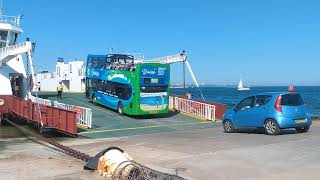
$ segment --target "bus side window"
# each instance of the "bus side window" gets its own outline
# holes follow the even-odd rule
[[[131,86],[127,84],[126,86],[125,84],[125,90],[124,94],[125,94],[124,98],[127,99],[129,99],[131,97],[132,91]]]
[[[105,85],[104,83],[104,88],[105,92],[110,93],[111,93],[112,85],[113,84],[109,81],[106,81]]]
[[[123,88],[121,84],[116,84],[115,88],[116,90],[116,95],[121,99],[123,99]]]
[[[87,67],[90,68],[92,67],[92,57],[88,57],[87,63]]]
[[[97,80],[97,86],[96,84],[97,87],[98,92],[99,91],[103,91],[103,81],[101,80]]]
[[[93,91],[97,90],[97,79],[91,79],[89,83],[92,90],[95,90]]]

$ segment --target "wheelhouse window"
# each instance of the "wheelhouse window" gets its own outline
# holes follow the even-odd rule
[[[7,41],[8,31],[1,31],[0,29],[0,40],[3,41]]]
[[[10,46],[16,44],[16,42],[18,34],[14,32],[11,31],[9,34],[9,38],[8,41],[9,39],[9,44]]]
[[[7,45],[7,41],[8,31],[0,31],[0,48],[6,47]]]

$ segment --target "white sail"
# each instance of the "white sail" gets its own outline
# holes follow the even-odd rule
[[[243,84],[241,78],[238,85],[238,89],[239,89],[243,88]]]
[[[251,90],[250,89],[249,87],[245,87],[243,84],[242,80],[240,79],[238,86],[238,90],[241,91]]]

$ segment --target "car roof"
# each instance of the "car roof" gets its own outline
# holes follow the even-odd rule
[[[277,95],[290,94],[297,94],[297,92],[294,92],[285,91],[281,92],[266,92],[257,94],[254,96],[263,95],[269,95],[273,96]]]

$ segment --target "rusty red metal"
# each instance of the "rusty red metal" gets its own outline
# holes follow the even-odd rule
[[[225,115],[226,109],[226,105],[218,103],[206,101],[200,100],[196,100],[199,102],[200,102],[213,105],[215,106],[215,114],[216,118],[222,120],[224,113]]]
[[[57,108],[52,106],[40,105],[34,103],[30,100],[25,100],[18,98],[14,96],[6,96],[0,95],[0,99],[4,100],[4,104],[0,108],[0,114],[9,114],[16,115],[22,117],[39,125],[42,124],[47,128],[51,128],[66,134],[73,136],[77,136],[76,112],[71,111]]]
[[[215,117],[218,119],[222,120],[224,113],[225,115],[226,109],[226,105],[224,104],[213,102],[206,101],[202,100],[193,100],[195,101],[204,103],[212,105],[216,106],[215,107]],[[174,94],[170,94],[170,96],[182,98],[187,99],[187,97],[185,96],[179,96]],[[193,108],[195,108],[194,106]]]

